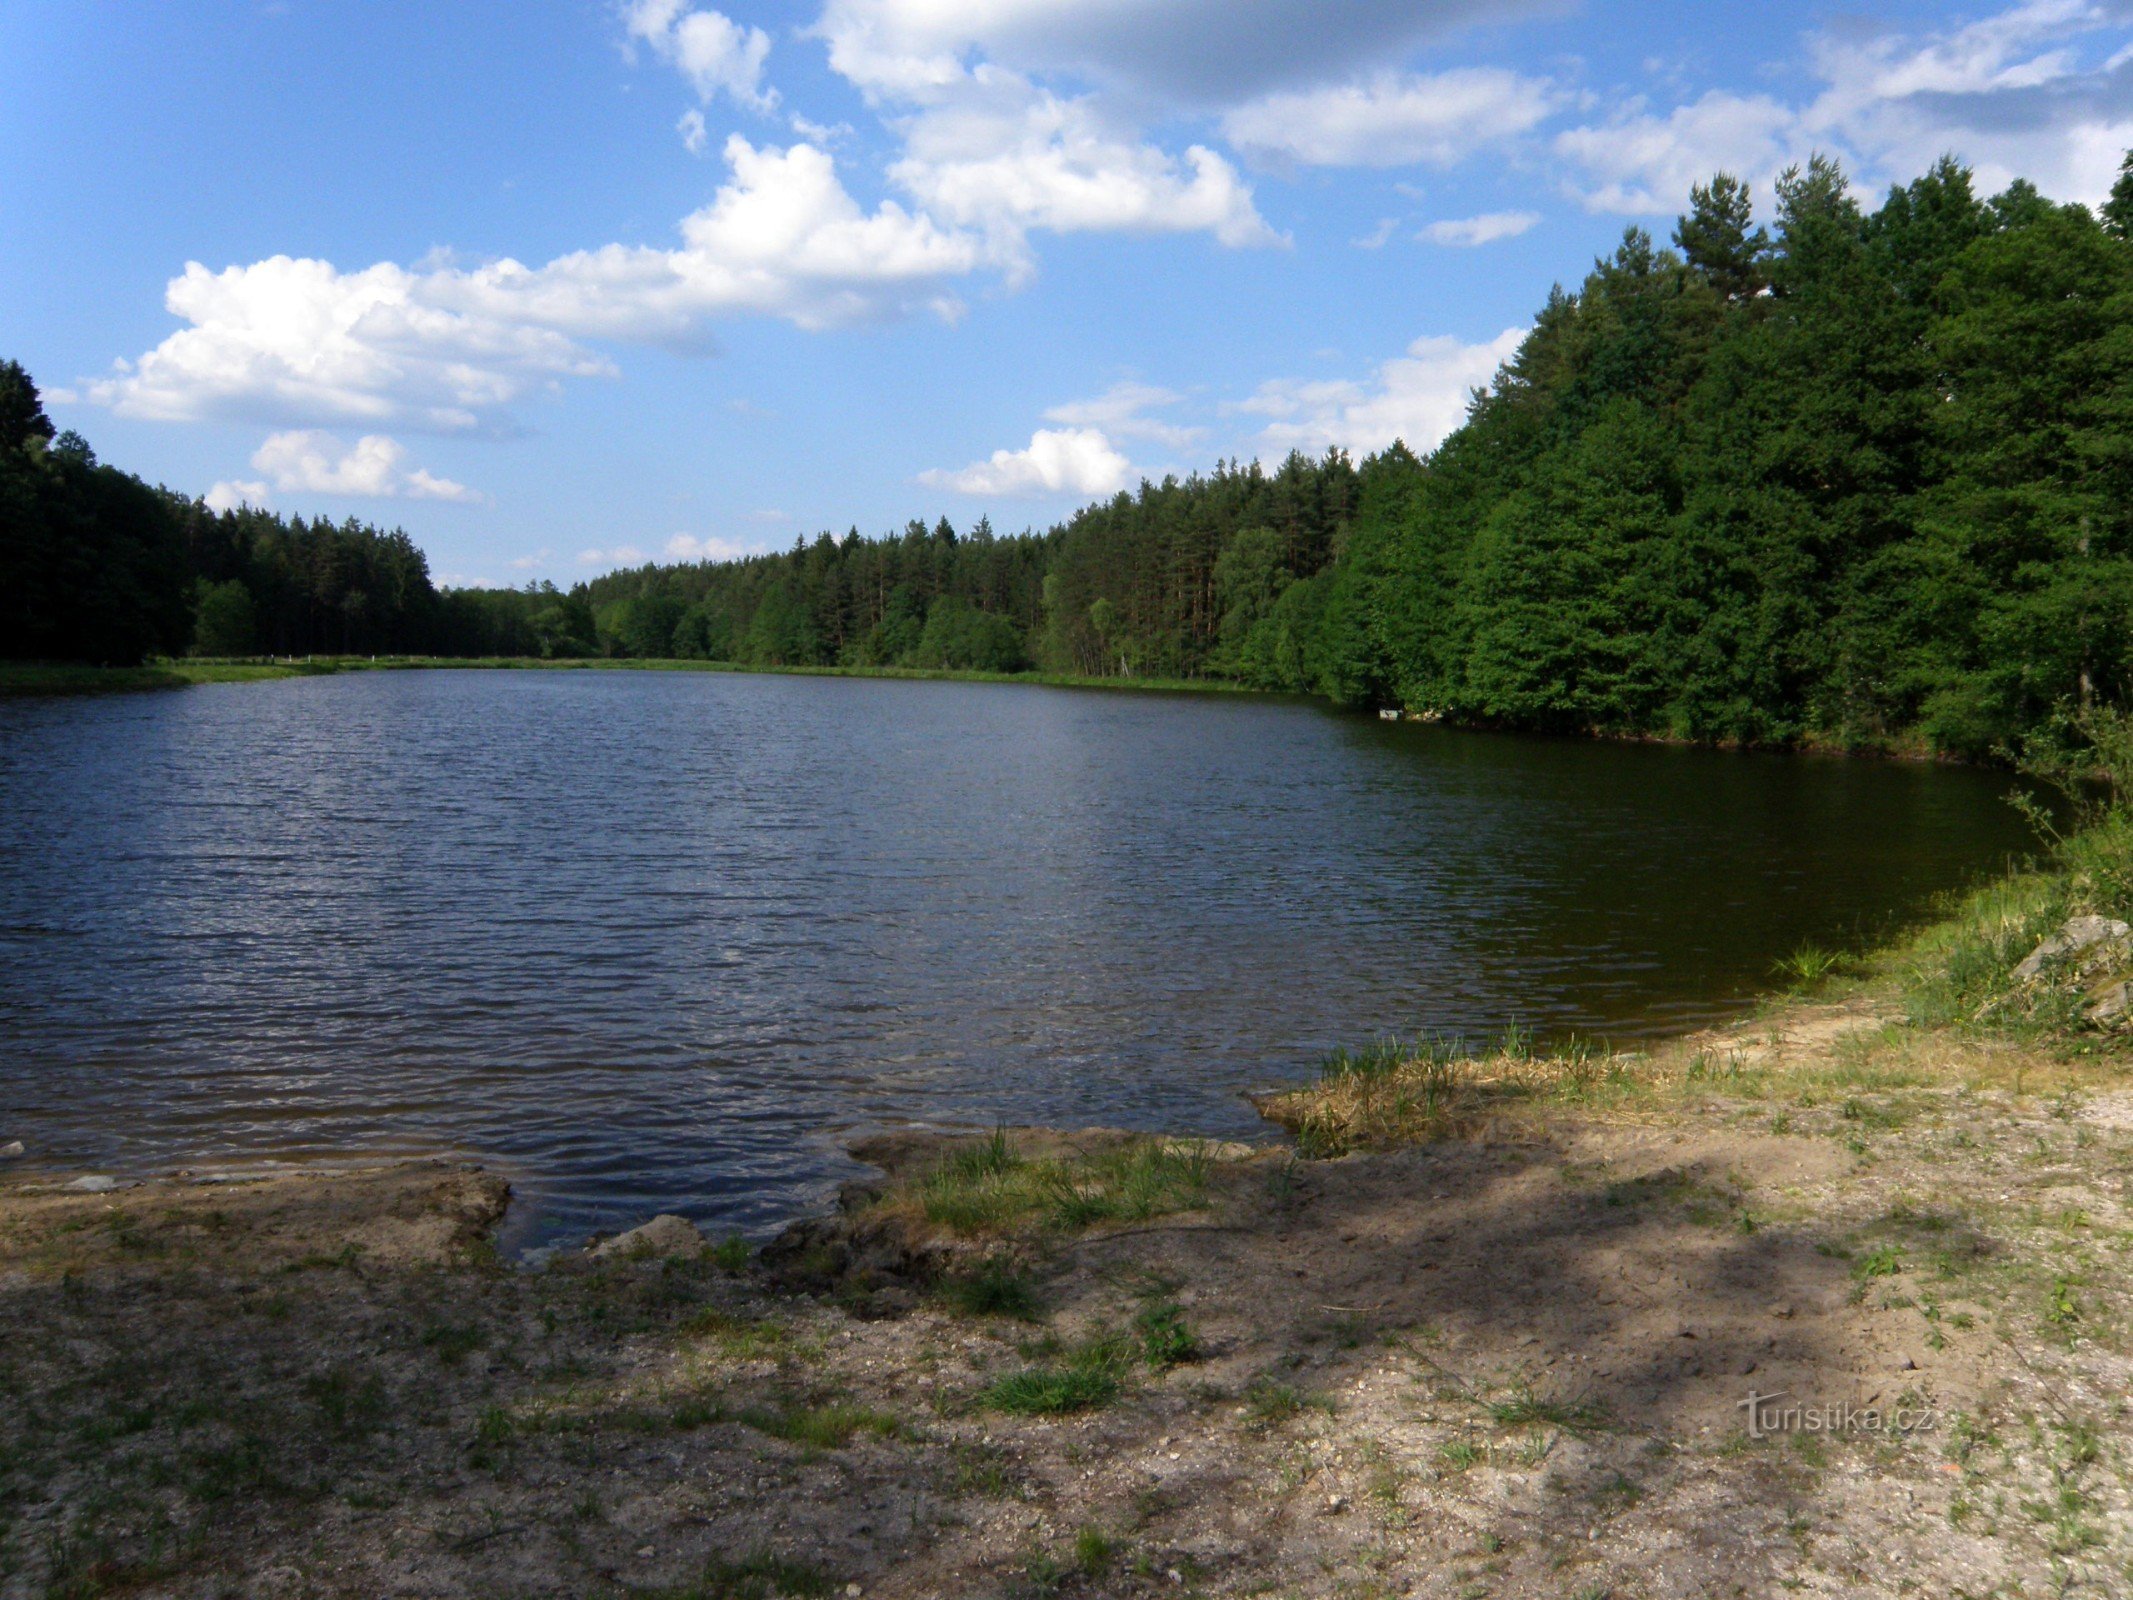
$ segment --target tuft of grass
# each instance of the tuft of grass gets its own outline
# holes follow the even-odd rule
[[[946,1276],[938,1286],[939,1297],[953,1309],[964,1316],[988,1316],[1035,1322],[1040,1314],[1038,1297],[1032,1281],[1003,1260],[987,1260],[970,1272]]]
[[[909,1186],[906,1198],[930,1224],[964,1235],[998,1235],[1028,1225],[1072,1232],[1106,1222],[1135,1221],[1203,1205],[1213,1159],[1205,1143],[1137,1136],[1080,1150],[1024,1150],[1001,1128],[986,1139],[952,1153]]]
[[[1307,1409],[1317,1409],[1330,1415],[1335,1407],[1329,1397],[1303,1391],[1294,1386],[1263,1375],[1248,1386],[1244,1396],[1245,1425],[1256,1431],[1268,1430],[1291,1421]]]
[[[707,1565],[700,1579],[684,1587],[634,1592],[640,1600],[813,1600],[836,1593],[835,1581],[816,1567],[761,1551],[753,1552],[737,1561],[714,1557]]]
[[[730,1274],[736,1274],[745,1270],[752,1258],[752,1249],[745,1238],[737,1232],[728,1235],[712,1246],[709,1252],[709,1260],[719,1269]]]
[[[906,1432],[903,1422],[892,1414],[862,1407],[835,1403],[784,1407],[749,1407],[736,1414],[736,1420],[762,1434],[814,1449],[841,1449],[862,1433],[885,1439],[900,1437]]]
[[[1014,1415],[1062,1415],[1099,1408],[1110,1403],[1120,1393],[1125,1354],[1116,1341],[1098,1340],[1082,1347],[1064,1360],[1034,1365],[996,1380],[980,1393],[980,1403],[988,1408]]]
[[[1261,1114],[1291,1132],[1300,1157],[1325,1160],[1359,1150],[1388,1148],[1466,1135],[1488,1115],[1518,1103],[1548,1099],[1578,1101],[1632,1085],[1627,1061],[1603,1047],[1572,1039],[1539,1053],[1529,1035],[1514,1029],[1490,1051],[1472,1054],[1457,1036],[1436,1036],[1410,1045],[1385,1040],[1356,1052],[1336,1051],[1324,1061],[1316,1085],[1259,1098],[1255,1103]]]
[[[1074,1543],[1075,1566],[1083,1573],[1092,1576],[1100,1576],[1110,1568],[1118,1555],[1118,1544],[1094,1525],[1086,1525],[1077,1532]]]
[[[1567,1398],[1538,1391],[1527,1380],[1513,1382],[1502,1396],[1482,1402],[1484,1410],[1498,1427],[1509,1429],[1554,1427],[1573,1434],[1585,1434],[1607,1426],[1608,1417],[1604,1407],[1586,1398]]]
[[[1797,992],[1814,989],[1846,968],[1849,959],[1840,953],[1829,950],[1809,940],[1801,943],[1790,955],[1780,958],[1773,966],[1774,974],[1785,979],[1789,987]]]
[[[1199,1339],[1184,1318],[1182,1308],[1172,1302],[1158,1300],[1144,1306],[1134,1320],[1134,1329],[1145,1363],[1153,1370],[1161,1371],[1197,1360],[1200,1354]]]
[[[1069,1368],[1031,1368],[999,1379],[983,1392],[982,1402],[992,1409],[1014,1415],[1050,1415],[1065,1414],[1101,1407],[1116,1397],[1120,1386],[1115,1378],[1100,1370]]]

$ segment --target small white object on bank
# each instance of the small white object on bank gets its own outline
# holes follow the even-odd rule
[[[10,1160],[22,1158],[26,1155],[26,1146],[19,1139],[0,1146],[0,1160]]]

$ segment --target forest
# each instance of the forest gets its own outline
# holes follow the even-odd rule
[[[101,464],[78,434],[55,434],[28,373],[0,363],[0,651],[19,659],[131,662],[156,653],[683,658],[763,666],[899,667],[1217,680],[1507,727],[1763,744],[1895,745],[1973,755],[2002,751],[2070,707],[2124,704],[2133,685],[2133,155],[2101,212],[2051,201],[2022,181],[1989,198],[1951,158],[1866,208],[1836,165],[1820,158],[1779,178],[1764,228],[1748,187],[1723,173],[1696,190],[1667,247],[1637,227],[1573,289],[1551,290],[1522,346],[1437,450],[1219,465],[1090,506],[1051,530],[1010,535],[919,521],[879,538],[823,533],[778,555],[618,571],[569,589],[439,590],[404,532],[248,510],[221,513]]]

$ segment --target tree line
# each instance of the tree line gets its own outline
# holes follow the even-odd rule
[[[1988,199],[1951,159],[1866,207],[1834,163],[1819,158],[1779,179],[1767,230],[1745,185],[1724,174],[1697,188],[1667,247],[1637,227],[1572,290],[1558,286],[1462,427],[1425,459],[1396,444],[1357,463],[1339,451],[1144,483],[1043,532],[957,531],[945,518],[878,538],[824,533],[775,555],[619,571],[569,589],[438,590],[405,534],[246,510],[218,513],[99,465],[77,435],[54,436],[20,367],[0,366],[0,561],[10,655],[123,660],[149,653],[400,651],[460,655],[681,657],[755,665],[905,667],[1214,679],[1506,726],[1749,742],[1916,743],[1967,754],[2003,748],[2068,706],[2124,704],[2133,685],[2133,155],[2101,212],[2050,201],[2025,182]]]

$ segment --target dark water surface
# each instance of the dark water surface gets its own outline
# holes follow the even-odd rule
[[[951,684],[667,673],[435,671],[365,674],[117,697],[0,703],[0,1131],[55,1165],[126,1171],[264,1155],[314,1157],[376,1148],[473,1150],[525,1173],[536,1234],[574,1233],[665,1208],[756,1230],[786,1219],[850,1171],[826,1131],[879,1119],[1102,1123],[1239,1135],[1258,1131],[1239,1089],[1308,1074],[1325,1049],[1386,1034],[1531,1026],[1635,1037],[1715,1019],[1768,983],[1773,960],[1805,939],[1856,940],[2025,845],[2002,777],[1967,770],[1520,739],[1379,723],[1289,701]]]

